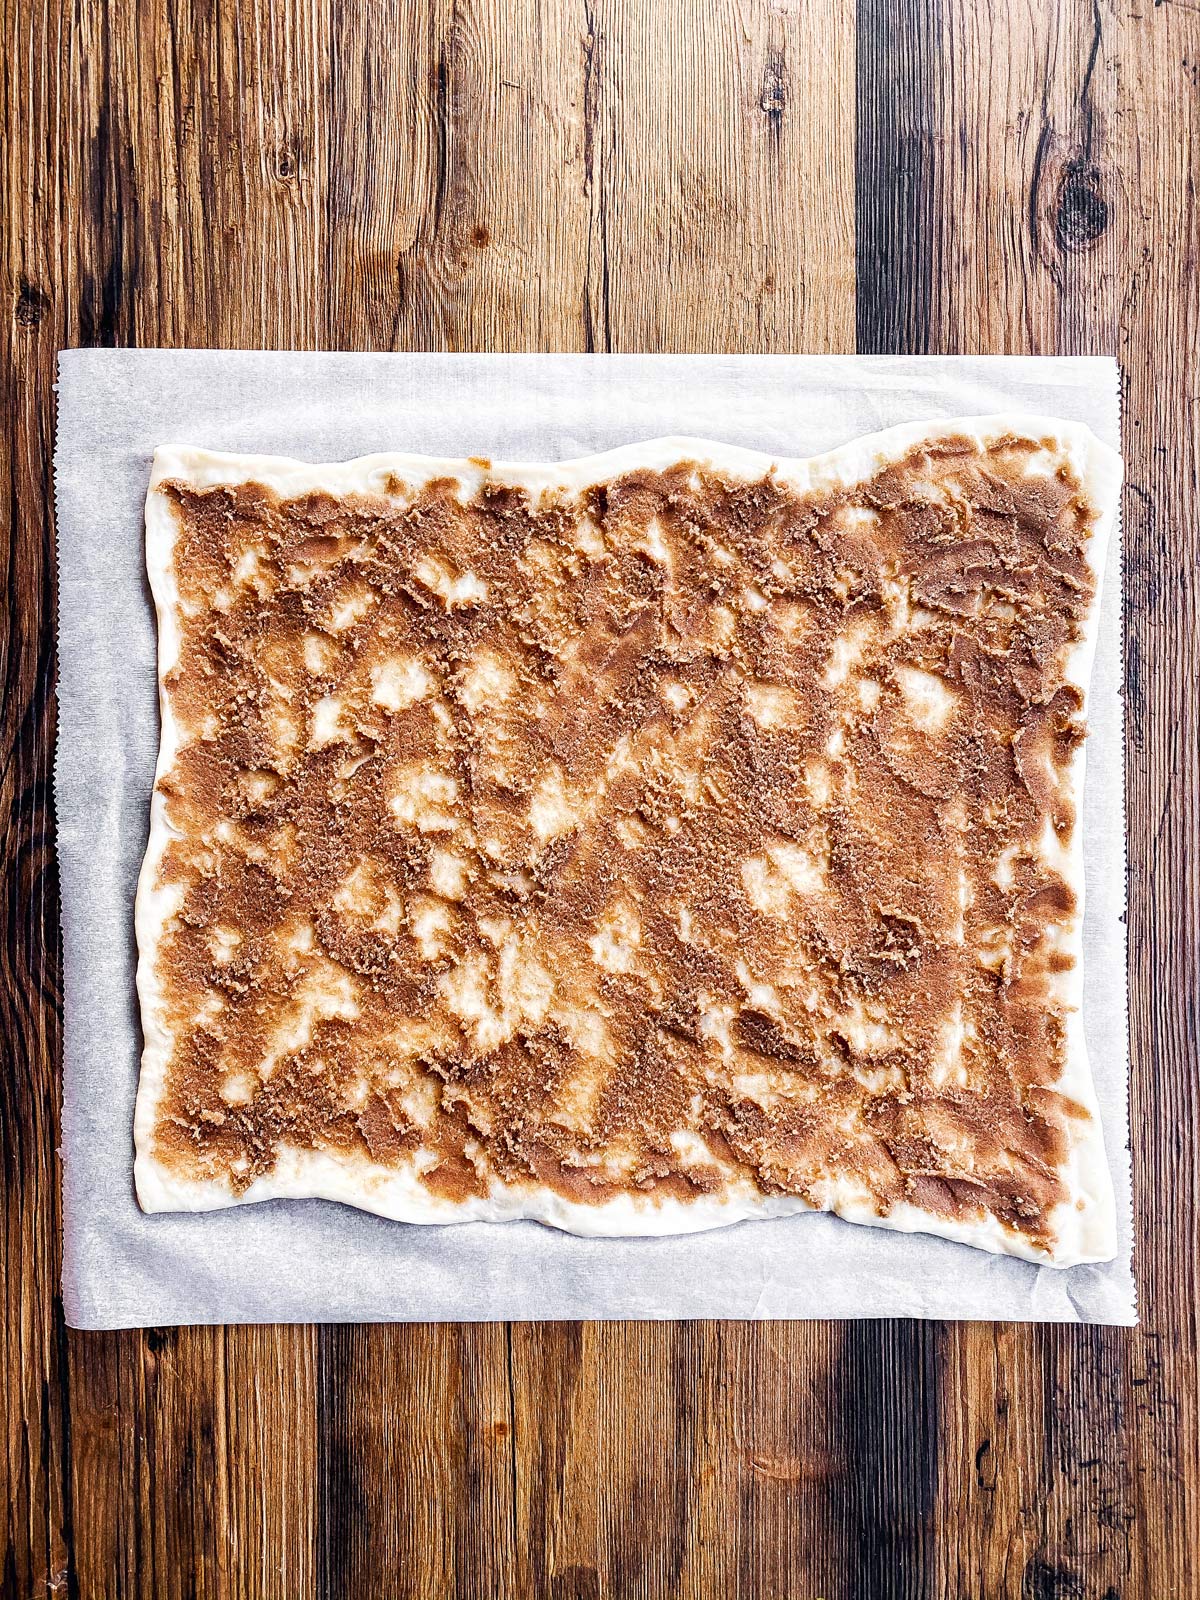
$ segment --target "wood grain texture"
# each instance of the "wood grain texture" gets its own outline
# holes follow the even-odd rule
[[[860,0],[856,8],[813,0],[395,0],[352,6],[329,0],[183,0],[169,8],[84,0],[0,0],[0,175],[4,203],[0,550],[5,571],[0,748],[3,1229],[0,1233],[4,1596],[201,1596],[760,1597],[1151,1600],[1200,1592],[1196,1114],[1200,620],[1197,616],[1200,14],[1178,0]],[[58,1295],[58,935],[50,777],[53,730],[52,389],[56,348],[81,343],[423,349],[1117,351],[1125,369],[1127,742],[1133,1098],[1143,1328],[1134,1331],[892,1323],[185,1329],[88,1336],[64,1329]]]

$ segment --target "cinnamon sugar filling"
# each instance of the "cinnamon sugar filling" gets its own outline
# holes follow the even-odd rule
[[[430,1193],[452,1199],[533,1185],[587,1203],[627,1193],[685,1200],[738,1185],[826,1204],[831,1184],[849,1185],[884,1214],[902,1200],[948,1218],[994,1217],[1037,1245],[1048,1241],[1073,1119],[1086,1114],[1056,1091],[1066,1054],[1061,981],[1077,905],[1063,869],[1076,818],[1069,767],[1084,729],[1065,667],[1094,597],[1086,549],[1096,514],[1064,467],[1045,472],[1036,445],[1007,438],[985,452],[970,441],[941,440],[845,492],[800,495],[774,476],[737,482],[687,462],[537,499],[494,484],[463,500],[453,479],[374,497],[281,499],[260,485],[166,489],[175,510],[180,659],[166,686],[181,748],[163,784],[172,831],[159,876],[180,898],[155,954],[164,1025],[174,1042],[154,1137],[156,1159],[181,1175],[246,1188],[295,1147],[412,1171]]]

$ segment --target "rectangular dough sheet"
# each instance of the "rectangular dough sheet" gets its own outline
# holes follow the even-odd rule
[[[323,1196],[412,1223],[531,1218],[581,1234],[666,1234],[815,1208],[1065,1267],[1116,1253],[1113,1195],[1081,1027],[1083,715],[1121,462],[1082,425],[1015,414],[895,428],[809,460],[780,460],[702,440],[669,438],[546,467],[385,454],[329,466],[168,446],[157,451],[146,509],[147,564],[158,617],[161,743],[136,915],[144,1047],[135,1121],[137,1193],[144,1210],[199,1210],[280,1197]]]

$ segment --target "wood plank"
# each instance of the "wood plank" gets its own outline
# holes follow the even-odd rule
[[[72,1455],[75,1516],[71,1575],[82,1595],[217,1596],[252,1600],[261,1595],[312,1596],[316,1591],[315,1339],[311,1330],[286,1328],[182,1329],[73,1336]]]
[[[60,223],[55,190],[55,86],[37,67],[56,50],[54,19],[45,8],[0,7],[0,57],[9,65],[0,88],[0,268],[3,314],[0,318],[0,482],[0,565],[5,585],[0,634],[0,1122],[4,1182],[0,1208],[0,1493],[5,1503],[0,1591],[25,1595],[62,1582],[70,1567],[72,1508],[65,1484],[71,1446],[65,1347],[57,1289],[61,1215],[57,1158],[60,1124],[54,1069],[61,1042],[56,873],[50,817],[49,784],[54,733],[51,478],[53,407],[49,378],[62,325],[52,292]],[[30,168],[46,169],[49,182],[29,183]]]
[[[931,119],[938,100],[943,69],[940,8],[929,0],[859,0],[856,45],[856,334],[859,353],[925,354],[931,351],[937,284],[933,247],[938,211],[936,128]],[[831,1489],[848,1545],[839,1576],[853,1596],[923,1596],[936,1594],[932,1556],[936,1510],[942,1495],[940,1442],[945,1419],[956,1403],[945,1387],[946,1329],[934,1323],[867,1322],[848,1325],[843,1332],[837,1391],[848,1471]]]
[[[213,1592],[245,1600],[278,1594],[303,1600],[318,1594],[318,1529],[321,1501],[317,1414],[318,1392],[318,1331],[304,1327],[239,1327],[220,1330],[224,1345],[224,1389],[226,1412],[222,1428],[228,1521],[218,1532],[217,1548],[227,1550],[228,1585]],[[176,1501],[163,1509],[178,1518],[182,1508]]]
[[[72,1391],[72,1502],[76,1510],[70,1579],[82,1594],[151,1595],[156,1558],[152,1505],[151,1474],[157,1475],[160,1463],[148,1461],[143,1334],[103,1334],[88,1337],[86,1372]],[[74,1371],[79,1371],[80,1336],[74,1336]],[[187,1526],[191,1514],[186,1508],[180,1520]],[[152,1332],[150,1342],[157,1345],[160,1335]]]
[[[1143,1199],[1138,1255],[1142,1330],[956,1327],[948,1330],[936,1544],[937,1593],[1096,1596],[1187,1593],[1195,1586],[1197,1442],[1195,1409],[1178,1412],[1179,1396],[1196,1392],[1195,1152],[1172,1132],[1190,1117],[1185,1062],[1195,1057],[1195,897],[1182,920],[1165,884],[1179,882],[1197,844],[1195,706],[1181,686],[1196,681],[1198,636],[1195,609],[1194,447],[1196,226],[1183,198],[1197,179],[1195,150],[1197,18],[1178,9],[1080,3],[1022,12],[976,0],[941,5],[938,56],[911,67],[899,100],[922,108],[917,136],[934,192],[929,347],[952,352],[1119,352],[1125,367],[1125,440],[1130,485],[1125,504],[1131,985],[1136,1186]],[[1182,1210],[1171,1229],[1154,1219],[1153,1197],[1168,1186]],[[1163,449],[1158,439],[1189,439],[1188,450]]]
[[[338,207],[330,239],[336,289],[327,307],[327,340],[331,345],[370,348],[470,350],[582,350],[589,333],[582,311],[588,256],[586,11],[580,0],[545,8],[532,0],[472,0],[462,4],[409,8],[399,50],[390,41],[393,18],[345,7],[335,11],[336,100],[349,93],[375,130],[371,138],[395,168],[396,201],[361,156],[360,115],[331,127],[328,205]],[[366,269],[381,285],[378,304],[366,315],[352,288]]]
[[[761,6],[728,0],[702,7],[680,0],[650,6],[600,0],[589,13],[587,153],[592,199],[589,289],[596,349],[680,351],[824,351],[853,349],[853,37],[849,10],[804,0]]]
[[[831,1324],[741,1324],[705,1322],[688,1324],[515,1325],[512,1330],[519,1539],[515,1593],[573,1596],[678,1595],[693,1600],[734,1592],[781,1600],[796,1593],[837,1593],[836,1574],[853,1570],[870,1522],[846,1517],[840,1489],[857,1480],[852,1432],[867,1432],[866,1412],[834,1389],[843,1332]]]
[[[928,353],[935,290],[933,251],[937,212],[936,107],[942,93],[941,0],[859,0],[856,21],[855,233],[857,350],[861,353]]]
[[[471,1600],[509,1595],[516,1553],[511,1438],[512,1417],[504,1325],[477,1326],[331,1327],[320,1332],[320,1417],[318,1472],[321,1498],[316,1555],[320,1595],[350,1599],[375,1592],[398,1596],[455,1595]]]
[[[1128,1590],[1185,1594],[1200,1588],[1200,1238],[1200,1152],[1197,1147],[1196,1061],[1200,1047],[1200,884],[1195,865],[1200,853],[1200,605],[1200,472],[1197,397],[1200,392],[1200,235],[1194,201],[1200,182],[1200,16],[1193,7],[1121,7],[1114,31],[1117,91],[1103,188],[1118,226],[1111,248],[1124,269],[1113,288],[1123,366],[1127,488],[1124,506],[1126,578],[1127,789],[1132,1070],[1131,1111],[1142,1329],[1126,1346],[1128,1460],[1131,1471]]]
[[[89,180],[78,213],[80,260],[74,264],[83,292],[79,337],[86,343],[309,348],[319,343],[321,248],[324,237],[323,164],[313,173],[312,143],[321,136],[329,21],[319,9],[290,0],[266,9],[183,2],[168,15],[143,7],[84,6],[78,46],[85,92],[80,170]]]

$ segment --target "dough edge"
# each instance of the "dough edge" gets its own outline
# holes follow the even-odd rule
[[[484,481],[522,488],[533,494],[553,489],[574,491],[633,470],[659,470],[689,459],[734,478],[757,479],[772,470],[787,487],[802,493],[852,487],[915,448],[954,436],[985,447],[1009,435],[1046,444],[1071,467],[1098,513],[1088,554],[1098,585],[1083,635],[1068,659],[1065,678],[1082,691],[1086,713],[1108,551],[1117,517],[1123,468],[1120,456],[1082,424],[1017,412],[911,423],[859,437],[814,458],[785,458],[687,436],[669,436],[555,464],[519,464],[396,453],[368,455],[337,464],[309,464],[282,457],[216,452],[184,445],[163,445],[155,453],[145,515],[147,572],[157,615],[161,733],[147,845],[136,892],[137,981],[144,1041],[134,1120],[135,1182],[139,1203],[146,1212],[210,1210],[280,1198],[324,1198],[410,1223],[437,1224],[528,1219],[582,1236],[659,1236],[695,1232],[754,1218],[778,1217],[816,1209],[798,1196],[765,1196],[748,1182],[718,1197],[640,1201],[627,1194],[596,1205],[570,1201],[548,1189],[496,1189],[491,1195],[455,1202],[432,1196],[414,1177],[360,1157],[297,1149],[282,1150],[277,1167],[239,1195],[221,1182],[183,1179],[156,1160],[153,1135],[173,1040],[160,1019],[155,955],[161,934],[177,906],[177,895],[157,884],[158,867],[171,836],[159,783],[174,765],[179,736],[164,685],[180,654],[173,558],[176,523],[161,485],[177,480],[197,489],[259,481],[285,498],[318,491],[337,496],[385,491],[393,477],[415,490],[433,478],[454,477],[469,498]],[[1084,1035],[1082,1015],[1084,882],[1083,799],[1086,741],[1077,749],[1070,775],[1077,820],[1062,869],[1077,897],[1077,913],[1065,942],[1075,962],[1058,980],[1066,1015],[1066,1068],[1054,1088],[1084,1106],[1090,1117],[1076,1124],[1062,1176],[1068,1193],[1054,1215],[1055,1244],[1049,1252],[1039,1249],[989,1215],[969,1223],[941,1217],[905,1202],[880,1217],[856,1185],[833,1181],[825,1208],[849,1221],[904,1232],[921,1232],[1059,1268],[1113,1258],[1117,1250],[1115,1197]]]

